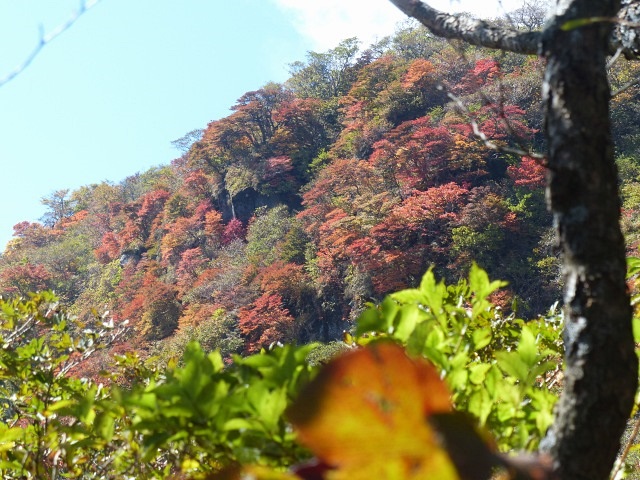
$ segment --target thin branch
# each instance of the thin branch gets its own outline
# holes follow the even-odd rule
[[[616,480],[619,474],[625,463],[629,453],[634,444],[634,442],[640,431],[640,416],[638,416],[634,424],[634,427],[626,443],[623,451],[616,463],[615,468],[610,477],[611,480]]]
[[[485,147],[496,151],[513,154],[521,156],[528,156],[539,161],[544,166],[546,166],[546,159],[545,155],[530,150],[526,151],[523,149],[506,146],[501,146],[495,143],[487,137],[485,133],[481,131],[472,114],[464,104],[460,98],[449,92],[446,94],[455,104],[458,109],[458,111],[466,116],[474,134],[478,138],[482,141]]]
[[[500,26],[481,20],[470,18],[464,15],[450,14],[438,11],[420,0],[391,0],[397,7],[407,15],[416,19],[425,26],[435,35],[445,38],[462,40],[470,44],[523,54],[537,54],[541,40],[541,32],[524,32],[513,28]]]
[[[620,87],[620,88],[610,94],[612,95],[610,96],[614,97],[624,92],[630,88],[640,83],[640,76],[638,76],[633,79],[627,82]]]
[[[0,79],[0,87],[5,85],[28,68],[35,58],[40,54],[44,47],[67,30],[85,13],[102,0],[82,0],[80,6],[66,22],[58,26],[48,34],[45,32],[41,24],[40,29],[39,42],[29,55],[12,71],[7,74],[4,78]]]
[[[623,50],[622,48],[618,48],[615,53],[612,57],[607,63],[606,68],[608,70],[610,70],[619,59],[621,54],[622,54]]]

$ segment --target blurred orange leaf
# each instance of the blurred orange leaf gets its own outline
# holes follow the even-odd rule
[[[459,478],[447,452],[440,446],[438,436],[428,422],[429,415],[451,412],[450,393],[432,365],[424,361],[409,358],[401,347],[390,343],[376,343],[341,356],[328,364],[305,390],[287,413],[296,428],[301,442],[311,449],[321,461],[335,468],[324,475],[329,479],[424,479],[455,480]]]

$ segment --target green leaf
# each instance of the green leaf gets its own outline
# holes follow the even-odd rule
[[[399,312],[397,315],[397,322],[394,333],[394,336],[405,343],[414,331],[418,323],[426,319],[426,313],[418,305],[412,304],[414,305],[406,305],[400,308]]]
[[[481,385],[484,383],[488,373],[492,366],[491,364],[487,363],[480,363],[469,366],[469,380],[473,383],[477,385]]]
[[[422,304],[426,303],[425,295],[423,295],[422,291],[418,289],[406,289],[392,294],[391,293],[390,297],[397,302],[401,304]]]
[[[538,362],[539,356],[538,348],[537,348],[535,336],[529,327],[525,325],[522,329],[517,351],[522,361],[527,367],[531,368]]]
[[[253,429],[255,425],[255,422],[251,420],[243,418],[234,418],[226,422],[225,422],[223,427],[225,431],[244,430]]]
[[[18,427],[3,429],[3,431],[0,431],[0,452],[2,452],[13,449],[17,440],[22,438],[25,434],[25,429]]]
[[[635,343],[640,343],[640,317],[633,317],[632,321],[633,333]]]
[[[496,358],[497,358],[499,367],[507,374],[522,382],[526,382],[529,376],[529,367],[523,360],[518,352],[506,352],[502,351],[500,352],[496,352]]]
[[[432,269],[429,269],[422,279],[420,289],[425,298],[425,304],[438,319],[441,316],[443,308],[443,303],[447,293],[446,287],[443,282],[436,283]]]
[[[470,271],[469,278],[469,284],[472,291],[474,291],[478,299],[484,299],[492,293],[502,287],[508,285],[508,282],[496,280],[491,282],[485,270],[481,268],[473,261]]]
[[[362,335],[371,332],[384,332],[388,331],[392,324],[394,318],[387,318],[383,316],[380,310],[376,305],[369,303],[367,308],[361,313],[357,321],[356,331],[356,335]]]
[[[488,328],[479,328],[473,331],[472,335],[473,347],[474,351],[480,350],[488,345],[491,341],[492,337],[492,333],[491,328],[487,327]]]
[[[115,430],[115,423],[114,418],[104,412],[97,415],[94,424],[94,429],[100,437],[108,442],[110,442],[113,437]]]
[[[493,404],[489,394],[486,389],[478,389],[470,396],[468,407],[469,413],[473,414],[478,420],[481,425],[485,424],[492,410]]]
[[[627,278],[630,278],[635,275],[639,273],[640,273],[640,257],[627,257]]]

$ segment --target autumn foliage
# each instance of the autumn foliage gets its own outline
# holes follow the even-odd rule
[[[454,47],[412,27],[374,48],[359,50],[356,39],[347,40],[334,49],[293,65],[290,80],[283,84],[270,83],[240,96],[228,116],[211,121],[201,133],[180,139],[182,155],[167,166],[156,167],[115,183],[105,182],[70,191],[61,190],[46,203],[52,210],[45,223],[23,222],[16,225],[14,237],[0,259],[0,294],[25,296],[31,290],[54,289],[76,314],[88,319],[95,310],[110,310],[118,321],[128,320],[133,327],[129,341],[141,348],[158,348],[215,322],[242,338],[244,352],[253,352],[277,342],[339,339],[366,305],[392,291],[414,286],[429,267],[448,280],[456,282],[476,259],[491,275],[510,281],[509,297],[500,301],[506,310],[513,305],[528,313],[545,311],[559,296],[557,259],[547,234],[551,223],[543,202],[544,162],[533,156],[509,152],[540,149],[540,109],[532,89],[540,63],[508,55],[504,58],[467,46],[463,59]],[[632,213],[638,209],[638,195],[630,188],[626,192],[629,229],[635,228]],[[477,137],[473,124],[496,146],[511,150],[489,149]],[[462,111],[449,95],[454,94],[467,108]],[[633,179],[633,164],[622,173]]]

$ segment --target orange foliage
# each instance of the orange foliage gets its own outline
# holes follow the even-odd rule
[[[333,468],[326,477],[334,480],[388,478],[453,480],[459,478],[455,468],[437,433],[428,421],[430,415],[451,413],[452,407],[449,392],[434,366],[422,360],[410,359],[399,345],[388,343],[374,343],[365,348],[347,353],[331,361],[305,389],[288,413],[302,443],[313,451],[322,463]],[[380,447],[384,445],[384,455],[380,455]]]
[[[248,353],[253,353],[275,342],[280,341],[284,342],[291,338],[294,323],[294,319],[286,308],[283,307],[283,301],[281,296],[276,294],[269,294],[265,293],[249,306],[239,309],[239,328],[245,339],[245,348]]]

